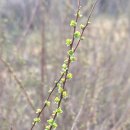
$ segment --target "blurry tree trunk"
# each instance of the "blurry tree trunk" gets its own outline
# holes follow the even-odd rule
[[[45,38],[44,29],[44,25],[41,26],[43,26],[42,29],[41,36],[42,34],[42,39],[41,52],[41,87],[42,91],[41,92],[41,97],[43,101],[44,95],[44,82],[45,68]]]
[[[46,40],[45,31],[45,18],[44,14],[46,13],[43,13],[47,10],[44,9],[44,5],[42,5],[42,0],[40,5],[42,6],[41,9],[42,7],[42,11],[41,15],[42,13],[41,18],[41,55],[40,53],[41,57],[40,55],[41,59],[41,69],[40,67],[41,71],[41,80],[40,91],[39,89],[40,93],[40,98],[42,102],[42,106],[45,100],[45,91],[44,93],[45,89],[45,65],[46,67],[45,59],[46,55],[45,57],[45,44]],[[43,111],[41,119],[42,123],[41,129],[42,128],[43,128],[45,124],[46,120],[46,116],[44,112]]]
[[[41,81],[40,94],[41,101],[44,102],[45,98],[45,97],[44,93],[45,95],[44,90],[44,85],[45,71],[45,39],[44,26],[44,21],[42,24],[42,30],[41,33],[42,37],[41,41],[42,39],[41,46]],[[42,116],[42,122],[45,122],[45,113],[43,113]]]

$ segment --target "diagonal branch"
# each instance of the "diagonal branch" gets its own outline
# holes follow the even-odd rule
[[[72,125],[71,130],[74,130],[77,124],[78,120],[80,117],[83,111],[83,109],[85,102],[86,97],[88,93],[86,92],[88,92],[88,88],[86,88],[84,95],[82,99],[82,100],[79,111],[78,112],[77,116],[76,116]]]
[[[57,87],[58,83],[60,82],[64,75],[65,74],[62,74],[59,79],[55,84],[51,91],[46,99],[48,99],[45,101],[49,101],[50,98],[54,91]],[[47,106],[47,105],[44,101],[44,104],[41,110],[42,111],[38,113],[40,114],[37,115],[37,118],[39,118],[44,110]],[[33,130],[34,126],[35,128],[36,123],[35,121],[32,125],[30,130]]]
[[[32,109],[34,112],[35,110],[35,108],[29,96],[24,87],[24,86],[21,81],[16,75],[13,69],[9,63],[2,58],[0,58],[0,59],[4,65],[8,68],[9,71],[12,75],[14,79],[19,86],[26,98],[28,103]]]
[[[96,0],[94,4],[93,4],[88,17],[87,20],[86,24],[83,30],[82,30],[80,38],[75,48],[74,47],[74,52],[75,52],[80,43],[82,37],[84,33],[84,32],[88,26],[89,24],[89,22],[95,7],[98,1],[99,0]]]
[[[89,21],[91,17],[93,11],[96,5],[97,1],[96,1],[92,7],[90,13],[88,17],[87,22],[83,30],[82,31],[80,38],[75,49],[74,48],[74,52],[75,52],[77,48],[81,41],[81,39],[83,35],[85,30],[89,24]],[[67,67],[68,69],[66,71],[65,76],[65,80],[63,84],[63,89],[64,91],[65,87],[67,79],[67,75],[69,71],[71,60],[70,61],[70,56],[69,54]],[[76,15],[77,13],[76,17],[76,21],[75,19],[76,23],[77,23],[79,17],[78,14],[80,10],[80,0],[78,0],[78,9]],[[76,30],[76,25],[74,28],[72,42],[70,46],[70,51],[73,47],[74,41],[74,34]],[[60,96],[60,100],[58,104],[57,109],[60,108],[63,98],[63,91]],[[55,121],[58,113],[57,112],[54,114],[53,121]],[[52,130],[53,127],[51,126],[49,130]]]
[[[63,77],[64,77],[65,81],[63,83],[63,87],[62,85],[63,90],[65,89],[66,81],[67,81],[67,77],[69,70],[71,61],[70,56],[70,54],[67,59],[67,68],[68,68],[65,72],[65,74],[64,72],[56,83],[55,85],[48,96],[46,101],[50,101],[49,100],[52,94],[57,87],[58,83],[60,82]],[[96,1],[95,3],[92,7],[90,13],[88,17],[87,22],[84,29],[82,31],[81,35],[77,44],[74,50],[74,52],[75,52],[80,43],[82,37],[85,30],[89,24],[89,21],[91,16],[96,4]],[[71,44],[69,50],[72,50],[74,43],[74,39],[75,41],[74,35],[76,31],[76,26],[75,26],[73,31],[73,35]],[[77,23],[79,16],[78,14],[80,10],[80,0],[78,0],[78,8],[76,18],[75,20],[76,22]],[[63,96],[63,91],[60,96],[60,102],[59,100],[57,108],[60,108],[62,102]],[[41,114],[47,105],[45,102],[40,112],[37,116],[37,118],[39,118]],[[56,112],[53,116],[53,121],[55,121],[58,113]],[[34,130],[33,129],[36,124],[36,122],[34,122],[30,130]],[[52,126],[48,129],[51,130],[52,130],[53,127]]]

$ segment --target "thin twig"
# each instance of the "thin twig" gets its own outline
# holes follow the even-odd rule
[[[23,32],[18,40],[18,42],[17,42],[19,45],[23,42],[27,35],[29,31],[30,27],[32,24],[36,15],[37,10],[39,6],[39,0],[37,0],[35,4],[34,9],[33,8],[31,16]]]
[[[57,85],[61,80],[64,75],[65,74],[62,74],[59,79],[55,84],[55,85],[51,91],[46,99],[47,99],[47,102],[49,100],[52,94],[57,87]],[[46,107],[46,103],[44,101],[44,104],[41,110],[41,111],[37,116],[37,118],[39,118]],[[33,129],[36,124],[36,123],[35,121],[32,125],[30,130],[34,130]]]
[[[81,103],[80,108],[76,117],[75,118],[71,128],[71,130],[74,130],[75,126],[76,127],[78,120],[81,115],[83,111],[83,109],[85,102],[86,97],[88,93],[86,92],[88,92],[88,88],[86,88],[83,98]]]
[[[65,89],[65,87],[67,79],[67,75],[69,71],[71,59],[70,61],[70,54],[68,57],[68,61],[67,68],[68,68],[65,73],[61,75],[61,76],[51,91],[47,98],[47,102],[55,89],[56,87],[57,89],[57,84],[60,82],[63,77],[64,76],[65,76],[65,80],[63,84],[63,89]],[[90,18],[94,8],[96,4],[92,7],[92,9],[89,16],[87,20],[87,22],[84,29],[83,30],[81,36],[82,36],[84,32],[84,31],[88,25],[88,22]],[[76,25],[74,28],[72,42],[69,49],[70,51],[73,47],[74,41],[75,37],[74,39],[74,34],[76,31]],[[41,111],[37,116],[38,119],[45,108],[46,107],[46,103],[45,102],[41,110]],[[62,94],[63,96],[63,91],[60,96],[60,100],[57,107],[58,109],[61,105],[61,103],[63,98]],[[77,14],[79,13],[80,9],[80,0],[78,0],[78,7]],[[81,40],[81,37],[80,38],[75,49],[74,48],[74,52],[75,52]],[[56,112],[53,117],[53,120],[54,122],[57,116],[57,112]],[[36,124],[36,122],[34,122],[30,130],[34,130],[33,129]],[[76,15],[76,20],[75,21],[77,22],[79,17],[77,16],[79,15]],[[52,126],[51,126],[49,130],[52,130]]]
[[[68,68],[65,73],[65,80],[63,84],[63,89],[64,91],[65,87],[67,79],[67,75],[69,71],[71,61],[70,58],[70,54],[68,57],[68,61],[67,68]],[[72,42],[69,49],[70,51],[73,47],[74,41],[75,40],[74,35],[76,31],[76,25],[74,28],[73,35]],[[76,15],[76,21],[75,19],[76,23],[77,23],[79,16],[78,14],[80,10],[80,0],[78,0],[78,9]],[[61,105],[61,104],[63,97],[63,91],[60,96],[60,100],[57,107],[58,109]],[[54,114],[53,121],[55,121],[58,113],[57,112]],[[51,126],[49,130],[52,130],[53,127]]]
[[[27,100],[27,101],[34,112],[35,110],[35,108],[29,96],[24,87],[24,86],[21,81],[16,75],[13,69],[9,63],[2,58],[0,58],[0,59],[4,65],[8,68],[9,72],[10,72],[17,83],[21,89],[25,96]]]
[[[57,85],[61,80],[64,75],[64,73],[61,76],[53,88],[49,95],[48,95],[48,97],[47,97],[47,102],[55,89],[57,87]],[[44,103],[43,107],[42,107],[41,112],[37,115],[37,118],[39,118],[42,112],[42,113],[46,106],[46,103]],[[73,39],[72,39],[72,43],[70,47],[72,49],[72,46],[74,42],[74,34],[76,30],[76,27],[74,27],[74,32],[73,32]],[[31,127],[31,130],[33,130],[34,126],[36,125],[36,122],[33,123],[32,127]],[[78,14],[76,18],[76,23],[78,19]],[[67,77],[68,72],[66,72],[66,74],[65,77]],[[60,103],[62,99],[60,98],[61,99],[59,103],[58,106],[60,106]],[[70,56],[69,56],[69,60],[68,60],[69,62],[68,63],[70,62]],[[57,114],[56,115],[54,115],[54,118],[56,118]],[[78,10],[80,10],[80,5]],[[79,2],[78,6],[81,3]],[[50,130],[53,129],[50,127]],[[69,68],[69,64],[68,64],[68,68]],[[64,87],[65,85],[63,85]],[[65,83],[66,81],[64,82]],[[66,80],[66,78],[65,79]],[[68,70],[67,71],[68,71]]]
[[[93,11],[96,5],[97,1],[97,0],[96,1],[92,7],[90,13],[88,17],[87,22],[83,30],[82,31],[80,38],[75,49],[74,48],[74,53],[76,51],[77,47],[78,47],[81,40],[81,36],[82,37],[84,32],[86,28],[89,24],[89,21],[91,17]],[[65,80],[63,84],[63,89],[65,89],[65,87],[67,79],[67,75],[69,71],[70,65],[71,60],[70,62],[70,57],[69,55],[68,62],[67,68],[68,68],[66,71],[65,76]],[[70,46],[70,51],[73,47],[74,41],[74,34],[76,30],[76,27],[74,27],[73,37],[72,42]],[[58,104],[58,108],[57,106],[58,109],[61,105],[61,104],[63,97],[63,91],[60,96],[60,100]],[[78,9],[77,14],[79,13],[80,9],[80,0],[78,0]],[[53,121],[55,121],[58,113],[57,112],[54,114]],[[77,16],[79,15],[76,15],[76,22],[77,22],[79,17]],[[49,130],[52,130],[53,127],[51,126]]]
[[[84,32],[89,24],[89,22],[95,7],[98,1],[99,0],[96,0],[92,7],[88,17],[87,20],[86,24],[83,30],[82,30],[80,38],[75,48],[74,49],[74,53],[76,51],[77,47],[78,47],[82,37],[84,33]]]

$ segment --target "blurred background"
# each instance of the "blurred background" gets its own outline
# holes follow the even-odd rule
[[[76,13],[77,5],[77,0],[0,0],[0,79],[0,130],[30,130],[33,119],[36,115],[35,110],[41,107],[45,100],[48,94],[48,90],[53,87],[55,79],[56,81],[60,74],[61,66],[66,56],[67,46],[66,48],[65,41],[67,38],[71,38],[73,29],[69,25],[71,19],[74,19],[74,14]],[[74,75],[72,80],[67,83],[66,87],[69,94],[68,98],[62,103],[63,112],[62,116],[59,116],[57,121],[59,125],[57,130],[130,130],[130,0],[99,0],[92,17],[90,26],[87,29],[84,34],[85,38],[81,43],[76,53],[77,61],[71,65],[71,71]],[[89,12],[94,1],[92,0],[81,0],[82,7],[81,10],[83,16],[78,22],[85,24]],[[43,130],[47,120],[52,112],[57,107],[54,103],[50,108],[45,110],[40,123],[33,130]],[[57,92],[52,96],[52,100]]]

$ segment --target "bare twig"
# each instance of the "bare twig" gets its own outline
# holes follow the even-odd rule
[[[127,120],[130,113],[130,105],[128,101],[126,108],[122,114],[120,118],[114,125],[110,130],[116,130],[120,128],[118,127],[121,127],[126,120]]]
[[[0,59],[4,65],[8,68],[9,72],[10,72],[17,83],[25,96],[27,100],[27,101],[32,109],[34,112],[35,110],[35,108],[29,96],[24,87],[24,86],[21,81],[16,75],[13,69],[9,63],[5,60],[2,58],[0,58]]]
[[[17,44],[18,42],[19,46],[23,41],[27,35],[29,31],[30,27],[31,26],[33,22],[38,8],[39,4],[39,0],[37,0],[35,4],[35,6],[33,10],[32,9],[32,13],[28,23],[25,28],[22,34],[18,40]]]
[[[83,98],[81,103],[80,108],[78,112],[77,116],[76,116],[71,128],[71,130],[74,130],[77,124],[78,120],[81,115],[83,111],[83,109],[85,102],[86,97],[88,90],[88,88],[86,88]]]

